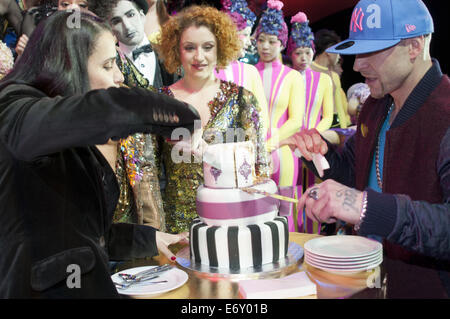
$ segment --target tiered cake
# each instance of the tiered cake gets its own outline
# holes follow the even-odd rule
[[[270,180],[254,185],[256,181],[255,168],[255,149],[251,142],[217,144],[208,146],[203,156],[204,185],[200,186],[197,193],[197,211],[199,216],[190,227],[190,253],[192,262],[213,267],[224,268],[235,270],[257,267],[269,263],[277,262],[286,257],[288,248],[288,227],[286,217],[278,216],[279,204],[278,200],[260,194],[250,194],[239,189],[241,187],[250,187],[270,193],[277,193],[278,189],[274,181]]]

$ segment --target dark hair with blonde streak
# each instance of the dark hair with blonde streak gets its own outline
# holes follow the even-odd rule
[[[241,48],[241,44],[238,38],[236,27],[227,14],[209,6],[191,6],[184,9],[162,26],[161,33],[160,44],[158,48],[159,53],[163,58],[166,69],[171,73],[175,73],[181,65],[180,52],[180,41],[182,33],[188,28],[194,25],[198,27],[203,26],[207,27],[215,36],[217,41],[217,68],[221,69],[226,67],[229,63],[237,58]]]

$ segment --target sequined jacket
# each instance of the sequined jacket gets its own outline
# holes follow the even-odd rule
[[[204,128],[203,139],[209,144],[228,142],[226,135],[228,129],[243,129],[246,133],[245,140],[253,141],[256,147],[256,175],[265,179],[270,176],[271,171],[264,138],[264,129],[259,106],[255,96],[249,91],[230,82],[221,81],[220,90],[213,100],[209,103],[211,115],[210,119]],[[173,144],[164,141],[162,154],[166,173],[167,185],[163,197],[166,216],[166,227],[169,232],[175,233],[187,231],[192,220],[197,217],[196,208],[196,193],[198,188],[203,182],[203,170],[202,163],[193,156],[187,162],[175,160],[172,153]],[[170,96],[174,96],[172,92],[167,86],[160,91]]]
[[[129,222],[149,225],[163,231],[165,230],[165,217],[161,195],[160,182],[162,168],[160,161],[160,138],[156,135],[137,133],[119,141],[118,147],[118,154],[116,166],[116,174],[120,187],[120,195],[119,200],[114,217],[114,222]],[[124,85],[131,87],[139,87],[154,91],[156,90],[135,66],[130,60],[118,51],[117,57],[116,61],[124,77]],[[174,79],[158,66],[155,75],[155,84],[160,87],[164,81],[166,85],[173,83]]]

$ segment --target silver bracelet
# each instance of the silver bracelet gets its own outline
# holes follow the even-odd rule
[[[358,222],[354,227],[355,231],[359,231],[361,223],[362,223],[365,217],[367,206],[367,193],[365,190],[363,193],[362,206],[360,216],[360,218]]]

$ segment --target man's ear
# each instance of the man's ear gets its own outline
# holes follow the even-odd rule
[[[418,36],[420,37],[416,37],[408,39],[409,49],[409,55],[411,60],[413,60],[415,59],[423,52],[425,44],[425,40],[423,36]]]

